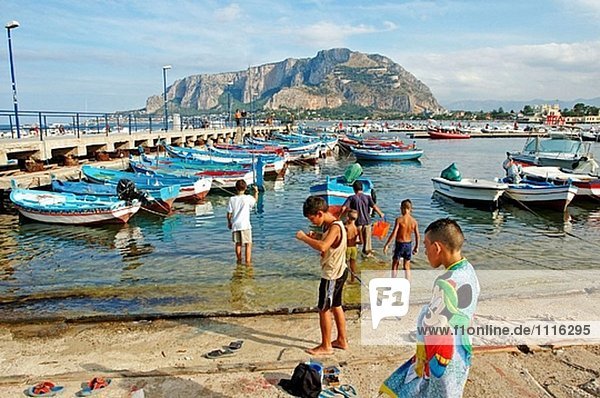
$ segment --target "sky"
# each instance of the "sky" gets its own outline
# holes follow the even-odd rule
[[[600,0],[504,0],[488,1],[466,0],[392,1],[338,0],[247,0],[236,2],[201,0],[0,0],[0,11],[5,23],[16,19],[21,27],[11,30],[19,110],[44,110],[106,112],[144,108],[148,96],[161,94],[163,90],[162,65],[173,65],[167,73],[167,84],[191,75],[245,70],[249,67],[294,58],[313,58],[319,50],[342,47],[361,52],[386,56],[401,65],[429,87],[442,105],[462,100],[528,100],[536,98],[567,100],[600,97]],[[0,55],[0,109],[12,110],[12,97],[6,29]]]

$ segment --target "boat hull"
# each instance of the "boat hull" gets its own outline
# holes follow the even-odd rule
[[[505,192],[505,197],[509,200],[515,202],[523,207],[528,207],[533,206],[553,209],[559,211],[565,211],[567,207],[576,195],[578,187],[566,185],[559,186],[541,185],[537,186],[529,184],[509,184],[509,188]]]
[[[457,139],[469,139],[471,138],[470,134],[466,133],[462,133],[458,132],[454,133],[438,132],[432,131],[428,131],[429,138],[432,139],[436,140]]]
[[[329,207],[329,212],[337,216],[339,214],[344,203],[348,197],[354,194],[353,186],[340,182],[342,177],[334,177],[336,178],[327,177],[326,182],[324,183],[314,185],[309,188],[310,195],[322,197],[327,203]],[[370,179],[361,178],[357,180],[363,182],[363,193],[370,196],[372,195],[372,189],[373,185]]]
[[[499,198],[508,187],[508,185],[491,181],[474,179],[463,179],[460,181],[451,181],[440,177],[432,178],[434,191],[451,198],[459,202],[480,205],[488,205],[497,206]]]
[[[140,204],[134,205],[115,210],[111,210],[99,212],[75,212],[69,213],[49,212],[27,208],[16,205],[17,208],[22,216],[35,221],[47,223],[73,225],[87,225],[110,224],[126,224],[132,216],[140,209]]]
[[[352,152],[357,159],[357,160],[380,161],[403,161],[418,160],[423,154],[423,150],[402,150],[398,151],[388,150],[366,149],[359,149],[353,147]]]

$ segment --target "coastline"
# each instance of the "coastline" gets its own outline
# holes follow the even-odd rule
[[[95,376],[112,377],[112,385],[100,396],[107,397],[129,397],[133,387],[143,388],[146,397],[289,397],[286,393],[274,386],[280,378],[290,378],[294,367],[310,358],[303,350],[317,344],[319,337],[318,318],[313,312],[283,315],[262,315],[250,317],[192,318],[145,321],[83,323],[73,322],[58,322],[27,324],[2,324],[0,330],[0,397],[20,397],[27,386],[49,379],[66,387],[66,397],[79,391],[81,383]],[[570,396],[591,397],[600,395],[600,345],[580,345],[576,346],[511,346],[498,348],[476,347],[473,364],[464,397],[494,396],[499,397],[565,397]],[[414,352],[414,345],[398,346],[361,346],[361,324],[358,311],[350,309],[347,313],[350,351],[336,350],[334,355],[320,359],[325,365],[335,365],[341,368],[341,382],[353,384],[363,398],[375,396],[381,382]],[[206,359],[201,355],[238,339],[245,340],[242,349],[233,356],[219,359]],[[535,299],[539,306],[558,300],[565,304],[575,305],[582,299],[594,299],[583,292],[557,298]],[[509,309],[510,297],[494,301],[494,305]],[[484,315],[493,307],[484,304],[478,312]]]

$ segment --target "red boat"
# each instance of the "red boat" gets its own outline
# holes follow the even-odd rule
[[[462,133],[456,129],[452,129],[432,127],[428,127],[428,134],[431,139],[470,139],[471,137],[469,133]]]

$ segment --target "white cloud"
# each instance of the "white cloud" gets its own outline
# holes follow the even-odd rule
[[[217,21],[222,22],[232,22],[239,19],[242,13],[242,10],[238,3],[233,3],[225,7],[215,10],[215,17]]]
[[[299,42],[306,43],[310,43],[317,47],[328,48],[345,45],[345,40],[352,36],[376,33],[382,31],[370,26],[362,24],[354,25],[342,25],[325,21],[321,21],[296,30],[293,35],[288,32],[291,37],[296,37]],[[389,25],[385,25],[386,30],[390,29]]]
[[[384,21],[383,23],[384,29],[388,31],[392,31],[397,29],[397,25],[393,22],[389,21]]]
[[[496,48],[484,48],[441,54],[403,54],[395,59],[430,87],[438,100],[445,102],[466,99],[530,99],[539,97],[569,99],[580,97],[597,97],[600,92],[600,41],[576,43],[551,43],[536,45],[511,46]]]

